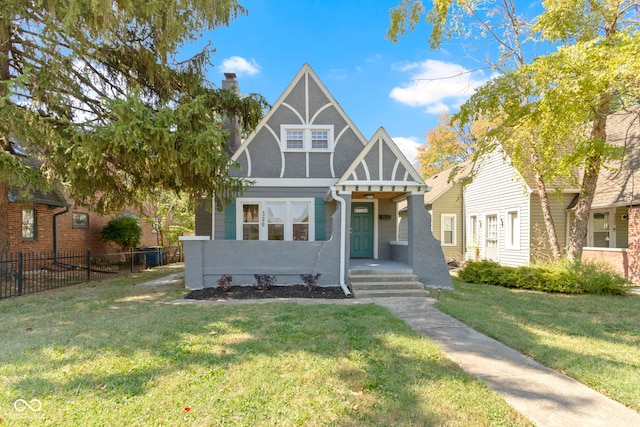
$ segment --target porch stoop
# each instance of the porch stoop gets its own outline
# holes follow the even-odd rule
[[[352,293],[355,298],[396,297],[424,297],[428,296],[423,284],[419,282],[418,276],[415,275],[411,269],[349,269],[349,280]]]

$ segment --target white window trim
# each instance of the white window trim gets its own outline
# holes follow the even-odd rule
[[[489,235],[488,218],[492,217],[496,217],[496,234],[495,239],[496,243],[496,247],[490,249],[495,249],[496,255],[495,259],[499,259],[499,255],[501,246],[501,232],[500,234],[499,212],[488,212],[484,213],[483,222],[483,228],[481,233],[479,230],[479,236],[482,236],[483,256],[486,260],[486,255],[488,247]]]
[[[268,241],[268,214],[266,210],[267,203],[272,202],[286,203],[286,214],[284,236],[284,241],[293,241],[293,224],[291,216],[291,202],[297,202],[308,203],[309,207],[308,241],[315,241],[315,199],[311,198],[238,198],[236,201],[236,240],[243,240],[243,205],[248,204],[259,204],[259,218],[262,218],[259,222],[259,241]]]
[[[507,209],[505,216],[506,226],[505,249],[516,250],[521,250],[521,219],[520,208],[514,208],[512,209]],[[514,231],[511,228],[510,214],[516,213],[517,217],[517,227]],[[515,243],[511,245],[512,235]]]
[[[441,246],[457,246],[457,214],[441,214]],[[452,231],[452,243],[445,243],[445,221],[453,219],[452,226],[453,224]]]
[[[479,226],[480,216],[477,214],[472,214],[468,216],[468,234],[467,239],[468,237],[469,246],[473,248],[480,245],[480,237]],[[474,240],[472,223],[473,224],[475,218],[475,240]]]
[[[282,152],[334,152],[334,125],[286,125],[282,124],[280,131],[280,144]],[[287,146],[286,131],[299,131],[303,131],[303,148],[288,148]],[[328,131],[328,148],[312,148],[312,142],[311,135],[312,131]]]

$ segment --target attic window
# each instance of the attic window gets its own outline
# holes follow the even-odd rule
[[[286,133],[286,143],[287,149],[304,149],[304,132],[295,130],[287,130]]]
[[[281,147],[283,151],[296,152],[329,152],[333,151],[333,125],[281,125]]]

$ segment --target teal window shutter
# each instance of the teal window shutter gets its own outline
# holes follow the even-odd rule
[[[315,241],[322,241],[326,240],[326,226],[325,205],[323,197],[315,197]]]
[[[236,240],[236,201],[230,204],[225,207],[225,240]]]

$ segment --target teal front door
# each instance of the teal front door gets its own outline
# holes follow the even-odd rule
[[[351,258],[373,258],[374,253],[373,249],[374,239],[374,218],[373,214],[374,208],[373,203],[365,202],[353,202],[351,212],[351,224],[350,255]]]

